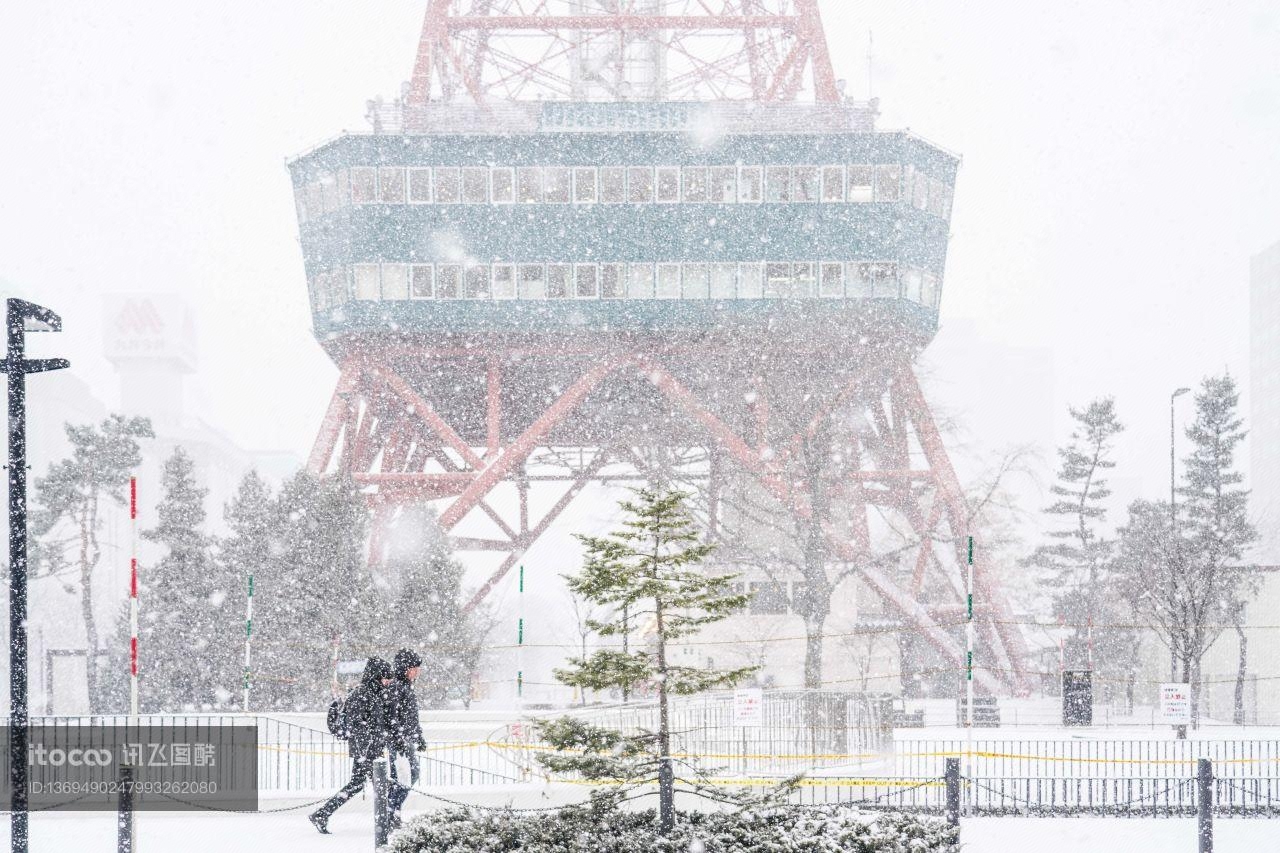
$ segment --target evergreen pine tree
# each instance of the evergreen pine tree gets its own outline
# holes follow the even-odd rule
[[[333,642],[337,639],[346,653],[366,657],[377,642],[377,620],[384,618],[364,554],[369,514],[363,497],[349,476],[316,477],[304,470],[285,483],[275,503],[273,518],[273,559],[266,561],[261,576],[255,575],[255,689],[274,709],[317,710],[327,702],[331,683]]]
[[[206,519],[204,503],[208,490],[196,484],[192,459],[179,446],[164,463],[162,475],[163,497],[158,508],[158,526],[142,533],[143,538],[161,544],[166,552],[155,565],[140,572],[139,679],[139,703],[144,712],[221,709],[232,707],[236,679],[235,615],[229,605],[233,585],[212,558],[212,540],[203,529]]]
[[[626,637],[638,620],[648,622],[648,647],[634,650],[602,649],[584,658],[570,658],[568,668],[555,671],[558,679],[567,685],[594,690],[653,688],[657,695],[658,729],[653,733],[633,737],[567,717],[541,725],[540,732],[559,752],[539,758],[550,770],[579,773],[589,780],[610,780],[632,784],[658,776],[660,826],[665,833],[674,825],[674,775],[671,756],[670,700],[673,695],[692,695],[717,687],[731,687],[757,670],[754,666],[724,671],[677,665],[667,657],[671,642],[694,635],[705,625],[719,621],[745,608],[750,596],[731,592],[734,575],[708,576],[698,566],[713,549],[704,542],[685,505],[686,494],[676,491],[647,488],[636,491],[636,498],[619,504],[626,515],[622,529],[603,537],[577,536],[587,550],[581,573],[567,579],[571,592],[618,615],[590,624],[600,636]]]
[[[74,571],[78,581],[87,650],[86,673],[90,705],[95,711],[103,709],[104,697],[98,667],[99,633],[93,601],[94,574],[101,558],[100,532],[102,502],[126,505],[129,478],[141,463],[140,439],[155,437],[148,419],[115,414],[98,425],[65,425],[72,456],[51,465],[46,475],[35,480],[34,508],[31,517],[33,576],[61,575]]]
[[[242,480],[234,497],[224,506],[224,518],[230,534],[222,540],[218,558],[227,577],[238,581],[238,592],[230,598],[236,613],[241,612],[248,592],[248,580],[249,576],[260,577],[269,570],[268,566],[273,558],[272,549],[275,533],[275,511],[270,489],[255,470],[248,473]],[[271,699],[271,689],[259,696],[259,686],[253,681],[252,666],[249,672],[242,673],[242,690],[247,682],[260,706],[262,698]]]
[[[423,659],[422,672],[415,685],[427,707],[442,707],[452,698],[469,699],[473,676],[478,666],[485,632],[485,613],[477,611],[465,614],[462,593],[463,567],[453,558],[431,512],[425,508],[408,508],[396,520],[396,536],[383,569],[393,586],[387,619],[378,621],[380,644],[390,655],[399,647],[409,647],[418,651]]]
[[[1094,668],[1114,679],[1128,679],[1136,664],[1133,649],[1137,638],[1131,629],[1114,627],[1131,621],[1119,595],[1112,560],[1116,544],[1101,529],[1106,522],[1106,500],[1111,494],[1105,474],[1116,465],[1111,456],[1113,440],[1124,428],[1116,416],[1113,398],[1094,400],[1086,409],[1069,409],[1076,424],[1068,444],[1058,450],[1060,465],[1055,484],[1050,489],[1056,500],[1043,511],[1058,523],[1046,535],[1052,542],[1039,547],[1026,562],[1046,570],[1048,587],[1054,590],[1053,608],[1056,616],[1071,629],[1071,639],[1067,646],[1068,666],[1082,667],[1091,655]]]
[[[1256,575],[1236,570],[1246,548],[1257,539],[1257,531],[1248,519],[1248,490],[1242,487],[1243,477],[1234,467],[1234,452],[1247,435],[1238,412],[1239,395],[1231,375],[1206,378],[1195,397],[1196,417],[1185,433],[1194,445],[1191,455],[1184,459],[1185,471],[1180,492],[1185,518],[1182,534],[1189,542],[1188,590],[1191,610],[1199,616],[1199,624],[1192,631],[1188,647],[1192,652],[1184,666],[1184,679],[1192,684],[1192,723],[1197,723],[1200,704],[1201,659],[1223,630],[1219,626],[1239,621],[1244,600],[1256,590]],[[1246,665],[1242,646],[1238,678],[1242,683]]]

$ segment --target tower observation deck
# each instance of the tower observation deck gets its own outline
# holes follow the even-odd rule
[[[480,601],[588,483],[668,478],[695,484],[712,537],[726,529],[730,492],[748,483],[782,512],[821,530],[817,559],[851,566],[921,640],[954,665],[963,655],[953,624],[961,596],[968,510],[911,365],[937,329],[957,157],[909,133],[877,130],[875,104],[846,100],[831,68],[815,0],[737,0],[706,6],[643,0],[565,0],[536,4],[429,0],[413,78],[396,103],[370,102],[373,133],[343,135],[290,162],[315,335],[342,372],[308,464],[314,472],[345,471],[364,487],[376,514],[370,559],[381,559],[381,532],[408,505],[430,503],[458,549],[492,553],[497,563]],[[1022,686],[1022,639],[1008,626],[1001,593],[978,567],[977,593],[988,606],[979,629],[989,666],[975,676],[987,687]],[[918,540],[912,559],[892,565],[877,557],[878,517],[893,512]]]

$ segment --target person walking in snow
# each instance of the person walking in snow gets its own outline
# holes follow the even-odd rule
[[[327,822],[334,812],[363,789],[367,779],[373,778],[373,764],[376,759],[385,756],[391,744],[390,690],[393,682],[392,666],[381,658],[371,657],[366,663],[359,686],[348,696],[342,708],[342,721],[352,762],[352,774],[348,783],[308,818],[321,834],[328,834]]]
[[[400,826],[401,820],[399,812],[413,785],[417,784],[420,777],[420,763],[417,753],[426,749],[421,724],[418,703],[413,684],[420,672],[423,658],[411,649],[401,649],[395,656],[393,665],[394,679],[389,689],[389,698],[392,763],[392,788],[388,796],[390,826],[394,829]]]

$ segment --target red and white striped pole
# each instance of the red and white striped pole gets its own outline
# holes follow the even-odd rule
[[[129,502],[130,510],[130,629],[130,713],[135,719],[139,712],[138,677],[138,641],[139,619],[137,544],[137,477],[131,477]]]

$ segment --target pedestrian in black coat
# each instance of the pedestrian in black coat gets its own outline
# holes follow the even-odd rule
[[[353,761],[351,780],[308,818],[321,833],[327,834],[327,821],[334,812],[363,789],[366,780],[372,776],[374,760],[385,755],[393,740],[390,690],[393,680],[391,666],[384,660],[372,656],[367,662],[359,686],[347,697],[342,710],[344,728],[347,733],[348,749]]]
[[[422,663],[422,657],[410,649],[401,649],[394,658],[394,679],[389,689],[390,701],[392,769],[393,784],[389,797],[391,827],[397,827],[400,823],[399,811],[411,788],[420,779],[419,751],[425,750],[426,746],[421,726],[417,697],[412,684],[419,674]],[[408,780],[402,777],[406,774],[404,768],[398,767],[397,757],[406,758]]]

